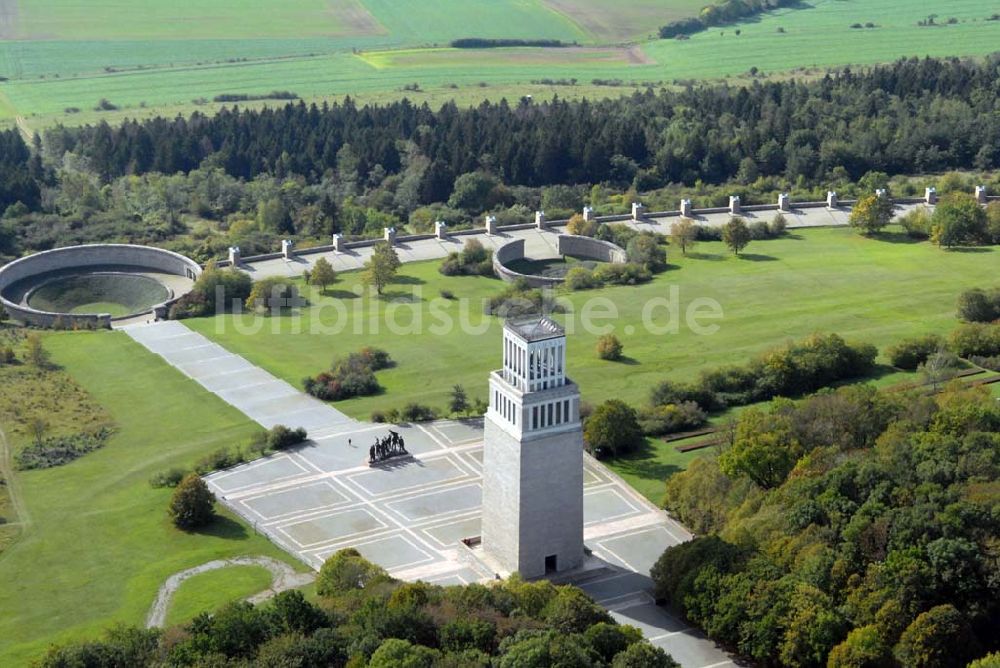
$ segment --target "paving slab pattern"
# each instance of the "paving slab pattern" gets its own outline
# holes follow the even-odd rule
[[[481,534],[483,420],[450,421],[390,427],[402,436],[410,455],[373,467],[367,465],[368,449],[377,437],[385,436],[390,426],[357,422],[173,321],[122,327],[128,335],[266,428],[278,424],[306,427],[312,439],[299,447],[206,476],[206,481],[218,498],[276,544],[316,569],[335,551],[350,546],[397,578],[449,585],[493,580],[493,575],[460,541]],[[649,570],[666,547],[691,539],[691,534],[596,460],[586,456],[584,475],[585,542],[592,552],[596,573],[580,585],[620,621],[639,627],[650,640],[673,655],[686,668],[733,665],[727,655],[706,638],[653,603]],[[545,233],[536,232],[534,243],[548,244]]]
[[[354,424],[353,420],[335,409],[303,393],[286,382],[275,377],[176,321],[133,324],[120,328],[129,336],[163,358],[182,372],[266,428],[281,424],[292,427],[303,427],[310,431],[347,424]]]

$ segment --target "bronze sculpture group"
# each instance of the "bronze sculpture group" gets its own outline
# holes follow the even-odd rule
[[[397,456],[407,455],[409,454],[405,447],[404,439],[395,431],[389,430],[389,436],[382,438],[377,438],[374,444],[369,448],[369,463],[372,464],[381,462]]]

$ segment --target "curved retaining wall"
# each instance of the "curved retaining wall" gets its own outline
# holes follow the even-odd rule
[[[627,262],[627,254],[622,248],[613,243],[588,237],[575,235],[559,235],[557,239],[559,255],[568,255],[617,264],[623,264]]]
[[[40,252],[14,261],[0,268],[0,305],[14,319],[40,327],[51,327],[58,322],[68,327],[110,327],[112,318],[109,314],[91,315],[69,314],[40,311],[12,301],[5,294],[10,287],[24,280],[54,272],[81,268],[105,266],[135,267],[137,271],[153,271],[188,277],[193,280],[201,274],[201,267],[191,259],[174,252],[146,246],[122,244],[94,244],[66,247]],[[151,309],[159,315],[165,312],[172,302],[184,295],[175,295],[172,299]]]
[[[627,261],[626,251],[612,243],[583,236],[562,234],[557,237],[559,255],[568,255],[623,265]],[[504,281],[511,282],[522,279],[535,288],[555,287],[564,283],[564,278],[547,277],[518,273],[507,267],[507,263],[525,258],[525,239],[517,239],[498,248],[493,255],[493,267],[496,274]]]

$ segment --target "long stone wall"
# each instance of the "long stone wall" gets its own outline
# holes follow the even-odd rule
[[[93,315],[56,313],[37,310],[9,298],[11,288],[27,280],[56,272],[102,266],[134,267],[136,271],[154,271],[196,279],[202,270],[199,264],[180,254],[153,247],[123,244],[94,244],[66,247],[40,252],[14,261],[0,268],[0,304],[12,318],[34,326],[49,327],[59,324],[69,327],[110,328],[112,317],[107,314]],[[175,295],[170,301],[155,306],[152,310],[161,313],[174,301],[183,295]]]

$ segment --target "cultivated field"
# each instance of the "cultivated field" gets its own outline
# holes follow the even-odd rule
[[[764,14],[740,25],[705,31],[685,41],[648,39],[656,28],[704,3],[671,0],[658,16],[651,0],[572,2],[576,12],[556,13],[565,2],[428,2],[399,13],[388,0],[362,0],[369,19],[343,17],[317,19],[297,34],[288,27],[315,10],[319,0],[295,0],[288,14],[258,4],[224,38],[211,33],[226,21],[210,19],[196,32],[171,32],[173,24],[196,21],[181,18],[155,26],[131,11],[127,20],[112,19],[80,26],[54,19],[47,39],[0,41],[0,75],[11,80],[0,84],[0,119],[24,115],[32,125],[89,122],[101,117],[116,118],[162,108],[168,114],[216,107],[192,102],[225,93],[264,94],[274,90],[290,90],[309,100],[334,99],[348,94],[380,100],[407,96],[417,101],[437,102],[454,97],[466,101],[556,92],[561,96],[614,95],[629,91],[628,84],[669,83],[682,79],[743,77],[753,66],[767,74],[848,64],[870,64],[907,56],[984,55],[1000,45],[1000,21],[987,20],[995,10],[978,0],[955,0],[944,7],[936,0],[815,0],[798,8]],[[636,40],[632,47],[595,54],[592,50],[524,49],[477,52],[439,48],[453,38],[468,37],[557,38],[589,45],[615,45],[626,39]],[[56,0],[28,0],[19,4],[26,16],[56,12]],[[124,109],[109,115],[92,111],[102,96]],[[578,86],[532,87],[530,81],[578,79]],[[184,2],[175,11],[182,17],[204,12],[203,4]],[[92,11],[89,4],[66,0],[58,4],[68,12]],[[619,88],[589,86],[593,79],[621,81]],[[938,25],[923,28],[916,24],[933,13]],[[221,0],[219,12],[237,6],[236,0]],[[139,42],[135,36],[155,29],[155,34]],[[416,82],[420,91],[403,90]],[[65,114],[67,108],[78,108],[81,113]],[[336,31],[355,30],[346,37]]]

